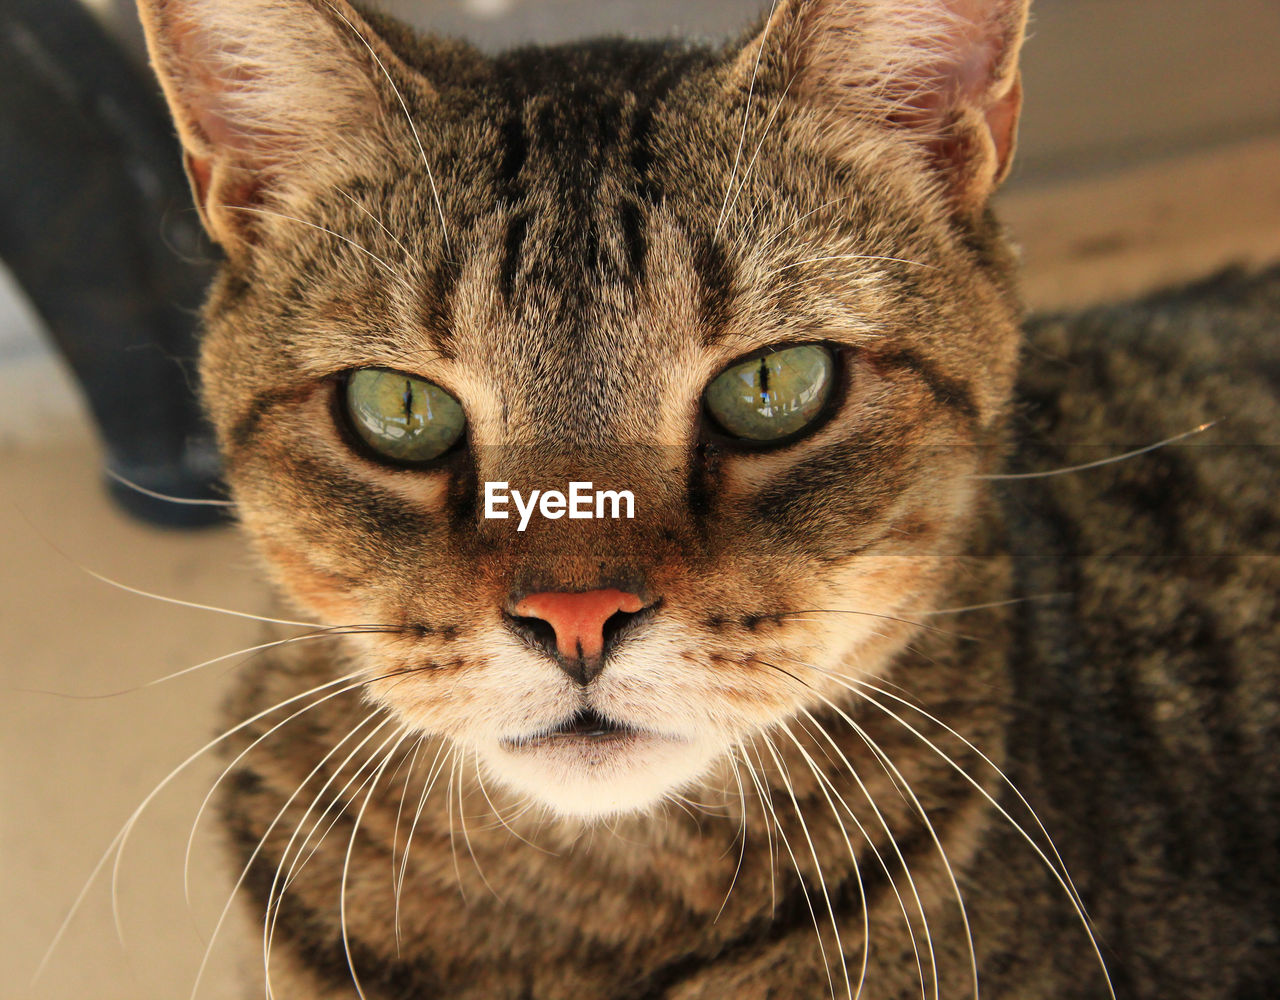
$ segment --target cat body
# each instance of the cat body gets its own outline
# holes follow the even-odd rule
[[[1088,472],[1025,482],[1000,479],[1007,456],[1029,470],[1063,465],[1063,443],[1134,447],[1233,413],[1242,439],[1261,445],[1276,416],[1262,339],[1134,338],[1132,350],[1068,325],[1041,325],[1028,356],[1057,358],[1017,378],[1022,333],[1012,257],[986,201],[1010,165],[1020,94],[1015,60],[1027,11],[1022,3],[783,2],[741,43],[721,51],[621,41],[484,56],[334,0],[143,0],[152,56],[176,116],[199,211],[228,256],[207,305],[202,378],[240,517],[271,575],[319,627],[257,665],[230,701],[233,767],[222,801],[249,900],[264,918],[263,961],[274,997],[416,998],[965,996],[1104,997],[1154,997],[1245,997],[1276,977],[1276,692],[1274,670],[1275,517],[1255,478],[1266,450],[1154,453],[1092,473],[1117,488],[1090,493]],[[484,518],[486,483],[545,489],[579,481],[635,492],[634,519]],[[405,458],[404,439],[426,428],[444,443]]]
[[[997,485],[988,529],[992,546],[1010,554],[967,563],[955,606],[1011,598],[1021,602],[947,620],[966,636],[925,632],[899,662],[894,688],[872,695],[890,712],[858,711],[856,719],[905,774],[936,820],[970,920],[985,997],[1106,997],[1100,965],[1062,884],[994,802],[1034,836],[1037,827],[1022,801],[969,746],[894,698],[902,695],[940,720],[963,720],[963,735],[999,764],[1051,833],[1088,913],[1119,997],[1263,998],[1280,976],[1277,915],[1280,771],[1273,748],[1280,720],[1276,652],[1277,536],[1274,457],[1273,318],[1280,307],[1280,273],[1251,278],[1229,276],[1206,289],[1034,323],[1017,397],[1016,467],[1053,469],[1231,412],[1233,446],[1172,448],[1087,472]],[[739,863],[742,803],[729,776],[721,816],[674,809],[591,833],[541,820],[512,825],[541,849],[519,842],[472,784],[463,794],[472,821],[464,843],[458,803],[429,798],[402,894],[399,950],[385,936],[387,910],[396,910],[389,858],[406,833],[399,780],[371,803],[356,843],[362,879],[349,887],[348,939],[368,997],[818,997],[829,994],[809,904],[833,949],[813,860],[786,791],[772,800],[809,887],[808,905],[785,848],[767,841],[768,816],[747,786],[747,845]],[[867,896],[872,944],[864,997],[918,997],[920,970],[895,889],[872,853],[853,834],[863,878],[861,890],[833,810],[794,747],[779,746],[816,847],[856,983]],[[336,900],[351,818],[341,820],[284,902],[274,986],[299,981],[301,996],[348,996],[351,988]],[[935,845],[860,737],[823,719],[893,826],[927,910],[943,996],[969,996],[973,987],[963,919]],[[251,855],[277,810],[360,711],[338,698],[288,738],[301,742],[242,772],[225,796],[239,861]],[[335,664],[319,652],[293,654],[240,691],[229,715],[237,720],[330,678]],[[832,746],[796,730],[868,831],[878,822]],[[248,884],[254,913],[263,912],[282,848],[306,808],[302,801],[280,823]],[[983,786],[994,804],[904,728],[904,721],[939,745]],[[876,841],[911,909],[910,891],[882,833]],[[927,996],[935,986],[925,957]]]

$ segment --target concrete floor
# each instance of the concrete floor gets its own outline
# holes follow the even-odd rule
[[[191,909],[183,899],[182,852],[196,810],[218,767],[203,758],[163,791],[140,821],[120,870],[118,902],[126,945],[117,943],[109,882],[97,880],[37,986],[26,983],[103,850],[153,786],[215,733],[217,701],[236,670],[254,669],[238,657],[152,688],[149,680],[257,642],[257,626],[242,619],[178,607],[122,592],[85,571],[172,597],[246,611],[264,610],[267,598],[233,530],[180,535],[142,528],[113,511],[100,491],[98,450],[72,388],[39,342],[38,323],[0,288],[0,720],[0,1000],[170,1000],[186,996],[231,883],[216,844],[202,836],[194,854]],[[1234,0],[1231,5],[1113,0],[1041,0],[1035,36],[1028,50],[1028,114],[1021,166],[1000,201],[1026,256],[1028,298],[1037,307],[1058,307],[1125,296],[1238,261],[1257,264],[1280,260],[1280,77],[1271,50],[1280,32],[1280,9],[1268,0]],[[587,8],[570,0],[531,4],[476,0],[449,15],[487,37],[560,32]],[[699,30],[711,32],[756,2],[682,5]],[[200,997],[235,998],[224,954],[216,956]],[[252,928],[234,918],[223,936],[252,942]],[[619,3],[601,3],[596,8],[616,17]]]

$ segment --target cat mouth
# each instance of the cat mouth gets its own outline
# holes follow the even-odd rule
[[[633,740],[643,735],[642,731],[607,718],[590,707],[579,711],[552,729],[525,736],[503,739],[502,743],[510,749],[525,749],[554,746],[568,741],[578,743],[600,744],[621,741]]]
[[[592,819],[646,809],[664,798],[673,788],[694,778],[706,767],[710,757],[707,747],[681,736],[618,721],[593,708],[582,708],[559,722],[525,734],[503,737],[481,749],[494,775],[515,792],[541,801],[563,815]]]

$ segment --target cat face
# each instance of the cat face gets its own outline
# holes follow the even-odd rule
[[[1011,151],[1021,10],[964,12],[943,4],[784,4],[758,34],[720,54],[624,42],[485,57],[463,47],[419,40],[341,4],[203,2],[151,5],[150,42],[183,134],[198,205],[229,258],[208,306],[202,377],[242,520],[283,591],[325,624],[382,626],[346,638],[350,656],[334,672],[360,671],[370,697],[408,725],[475,751],[496,781],[563,814],[594,818],[647,807],[702,775],[740,740],[842,698],[838,674],[878,677],[960,564],[977,514],[975,476],[992,463],[1016,356],[1016,313],[1004,251],[983,206]],[[634,494],[634,517],[486,517],[486,484],[564,492],[571,481]],[[915,62],[886,42],[903,22],[876,18],[904,6],[943,25]],[[535,595],[624,594],[589,621],[538,609]],[[440,430],[442,444],[418,453],[387,443],[408,427]],[[564,643],[571,624],[601,655]],[[975,50],[985,58],[980,86],[968,87]]]

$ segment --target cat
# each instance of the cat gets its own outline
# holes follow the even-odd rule
[[[270,577],[316,630],[280,644],[239,683],[228,705],[229,765],[221,801],[241,892],[264,926],[252,989],[284,998],[558,1000],[894,998],[1254,998],[1280,983],[1277,578],[1274,360],[1264,328],[1196,312],[1191,301],[1040,321],[1023,333],[1014,254],[989,205],[1015,151],[1026,0],[783,0],[727,48],[611,40],[485,56],[464,43],[428,38],[348,0],[139,0],[151,55],[177,125],[198,212],[226,256],[206,305],[201,378],[240,521]],[[633,495],[633,517],[570,517],[574,485]],[[505,490],[560,494],[517,522],[487,500]],[[1275,275],[1230,285],[1232,295],[1275,309]]]

